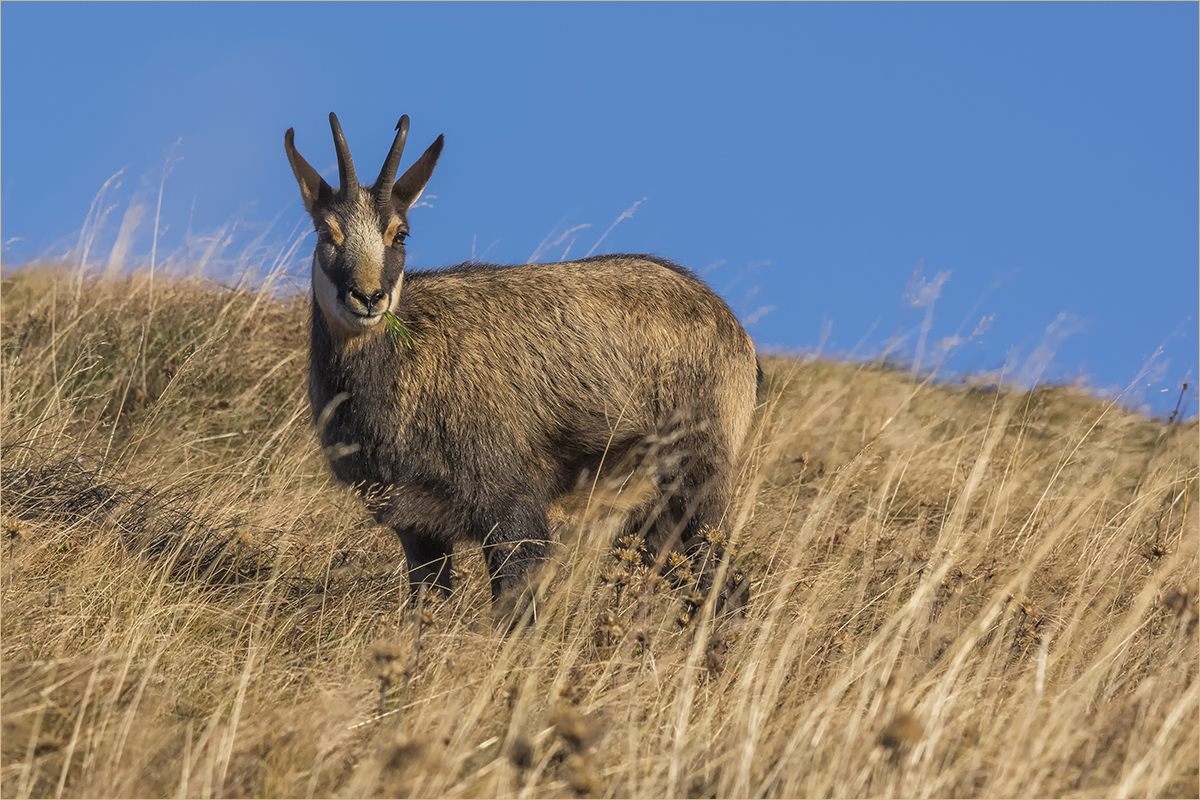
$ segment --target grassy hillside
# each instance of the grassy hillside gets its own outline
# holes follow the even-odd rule
[[[455,595],[419,606],[408,598],[401,547],[330,474],[314,438],[304,389],[307,303],[195,282],[124,277],[77,284],[69,273],[24,268],[2,282],[2,563],[0,789],[4,796],[700,796],[1198,796],[1197,423],[1163,425],[1063,387],[1018,394],[919,384],[904,374],[864,365],[767,357],[761,409],[726,530],[666,581],[646,575],[635,541],[614,542],[623,498],[611,487],[564,505],[540,626],[520,637],[494,631],[480,554],[465,552]],[[742,611],[715,615],[682,578],[705,558],[750,589]]]

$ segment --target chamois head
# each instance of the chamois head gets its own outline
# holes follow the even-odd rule
[[[315,297],[332,333],[346,339],[374,329],[399,300],[405,262],[404,241],[409,232],[407,210],[418,200],[434,169],[444,143],[441,135],[409,169],[393,184],[407,136],[409,121],[407,115],[400,117],[394,142],[375,183],[369,187],[359,185],[351,156],[336,115],[329,113],[338,162],[340,189],[336,192],[295,149],[293,128],[285,133],[285,151],[318,235],[314,256],[312,278]]]

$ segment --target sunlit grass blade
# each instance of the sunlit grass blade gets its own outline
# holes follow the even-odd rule
[[[395,348],[399,350],[401,342],[410,350],[415,349],[415,338],[410,328],[391,311],[385,311],[384,314],[389,335]]]

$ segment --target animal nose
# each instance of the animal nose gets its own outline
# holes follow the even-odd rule
[[[350,295],[356,299],[370,311],[374,309],[375,305],[384,301],[387,297],[387,293],[381,289],[374,292],[369,295],[355,288],[350,290]]]

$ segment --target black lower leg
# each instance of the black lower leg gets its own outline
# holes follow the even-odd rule
[[[550,537],[550,528],[544,507],[531,504],[518,508],[506,515],[501,523],[494,526],[485,541],[485,554],[490,577],[494,606],[504,615],[512,614],[514,623],[531,611],[531,622],[537,613],[531,608],[533,589],[529,582],[537,568],[544,560]]]
[[[409,572],[410,584],[415,595],[422,585],[440,589],[447,593],[451,591],[451,547],[443,542],[416,531],[398,531],[400,539],[405,551]]]

